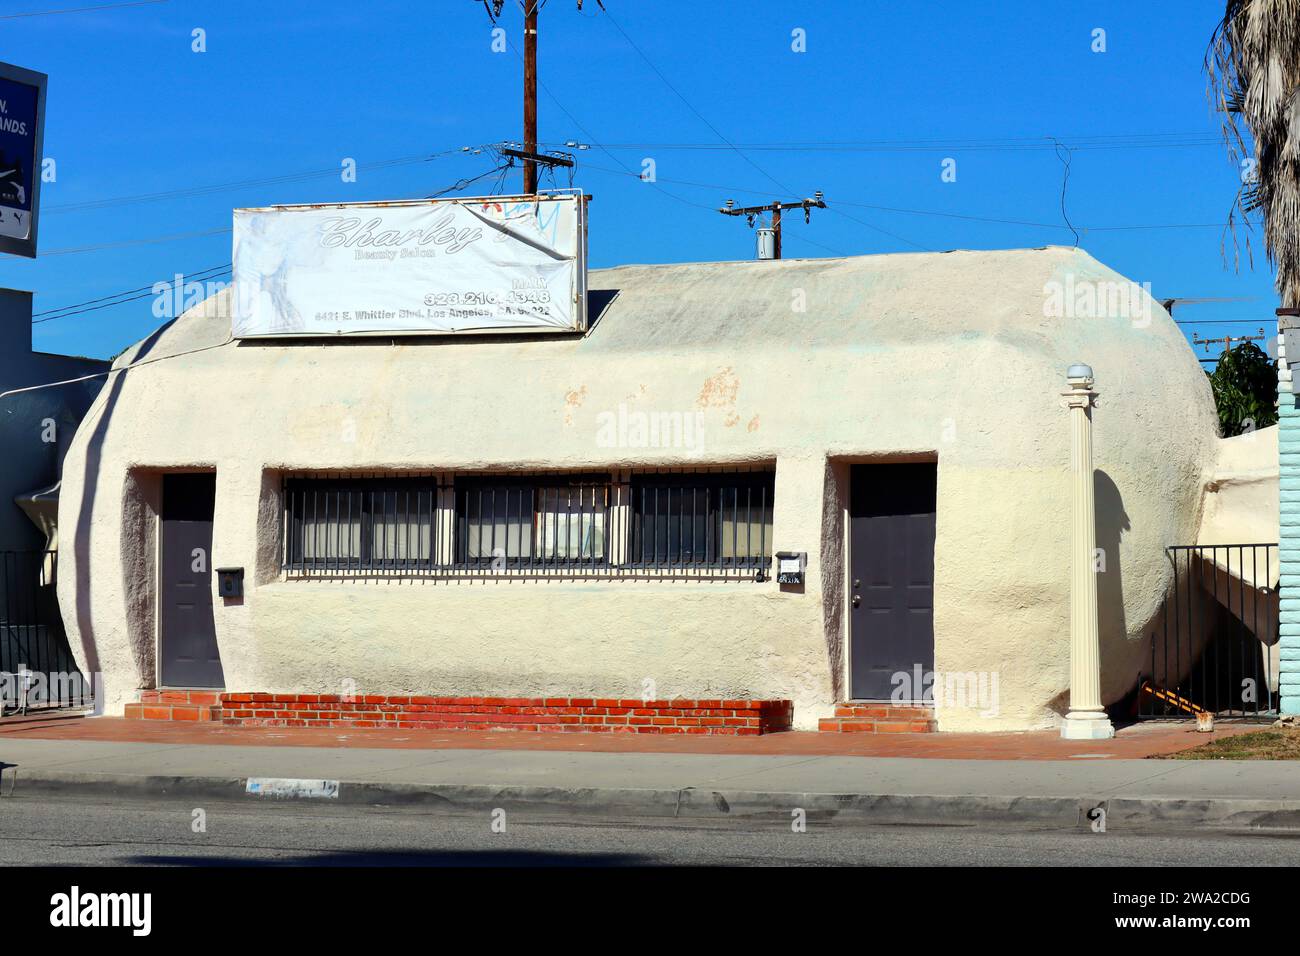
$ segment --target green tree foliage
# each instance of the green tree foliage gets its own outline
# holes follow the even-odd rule
[[[1223,352],[1213,372],[1207,372],[1215,398],[1222,436],[1229,437],[1275,424],[1278,419],[1276,405],[1278,375],[1276,362],[1252,342],[1244,342]]]

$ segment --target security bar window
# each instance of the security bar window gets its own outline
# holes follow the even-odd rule
[[[726,473],[634,474],[631,479],[631,530],[628,551],[628,564],[653,569],[684,567],[732,569],[767,567],[770,561],[774,491],[774,471]]]
[[[284,568],[301,571],[359,571],[430,568],[436,563],[437,485],[433,477],[387,477],[383,478],[290,478],[284,484],[285,535]]]
[[[352,574],[417,575],[436,578],[513,574],[603,577],[754,578],[752,571],[769,568],[771,561],[775,470],[767,469],[597,473],[389,474],[343,476],[287,475],[283,482],[283,569],[291,575]]]
[[[461,567],[516,568],[523,567],[562,568],[606,566],[608,562],[607,533],[610,483],[607,475],[484,477],[460,477],[455,481],[456,559]]]

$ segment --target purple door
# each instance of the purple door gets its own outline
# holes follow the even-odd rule
[[[937,469],[936,463],[852,465],[850,486],[850,696],[854,699],[889,701],[898,687],[902,698],[919,700],[924,690],[914,679],[918,665],[926,686],[934,664],[933,599]],[[905,684],[895,675],[905,675]]]
[[[159,658],[161,684],[167,687],[224,688],[224,677],[215,635],[213,608],[214,587],[211,554],[215,492],[215,473],[169,474],[164,476],[161,529]]]

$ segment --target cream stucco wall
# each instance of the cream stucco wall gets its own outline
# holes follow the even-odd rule
[[[153,683],[152,525],[160,469],[216,468],[217,486],[213,564],[247,567],[246,597],[214,609],[228,689],[335,693],[349,680],[358,692],[639,696],[648,677],[662,696],[792,698],[798,727],[813,727],[844,694],[843,506],[849,462],[924,457],[939,461],[934,617],[937,669],[997,675],[998,707],[939,705],[941,730],[1045,727],[1055,722],[1068,680],[1068,428],[1059,394],[1070,362],[1092,363],[1102,399],[1095,416],[1098,536],[1108,566],[1100,582],[1104,698],[1114,700],[1132,688],[1144,628],[1156,614],[1167,582],[1166,544],[1194,541],[1204,478],[1214,463],[1215,421],[1209,388],[1182,335],[1159,306],[1146,324],[1118,315],[1058,319],[1043,314],[1047,283],[1121,280],[1080,250],[1038,250],[631,267],[593,272],[590,285],[605,309],[586,338],[230,343],[226,293],[205,303],[118,360],[151,362],[113,376],[80,429],[67,458],[61,502],[60,598],[75,651],[103,675],[109,714]],[[584,468],[777,462],[774,548],[809,552],[808,580],[801,592],[769,582],[282,580],[277,565],[277,478],[282,470]],[[622,405],[630,410],[704,415],[700,449],[606,447],[599,426]]]

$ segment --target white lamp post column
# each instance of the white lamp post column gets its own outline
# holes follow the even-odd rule
[[[1102,706],[1100,694],[1100,663],[1096,572],[1094,561],[1096,535],[1091,430],[1091,411],[1097,394],[1093,389],[1093,371],[1088,365],[1074,364],[1066,371],[1070,390],[1063,392],[1071,419],[1072,551],[1070,622],[1070,707],[1061,729],[1062,738],[1082,740],[1106,739],[1114,736],[1114,729]]]

